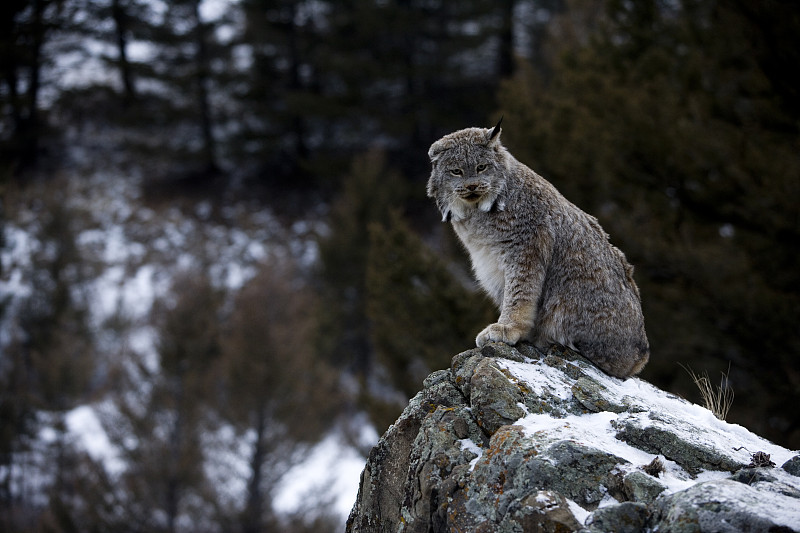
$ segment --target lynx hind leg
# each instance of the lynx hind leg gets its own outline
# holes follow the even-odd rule
[[[649,360],[649,348],[645,345],[626,342],[615,343],[604,341],[575,341],[575,347],[579,353],[591,361],[599,368],[609,375],[622,379],[626,379],[639,373]]]
[[[649,360],[649,349],[639,354],[639,357],[634,364],[630,370],[628,375],[631,377],[639,374],[642,370]]]

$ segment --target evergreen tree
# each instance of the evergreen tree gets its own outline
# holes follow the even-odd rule
[[[373,151],[354,159],[351,171],[344,181],[342,192],[333,204],[330,219],[330,233],[320,240],[320,262],[319,281],[322,294],[321,351],[333,363],[357,375],[368,376],[373,370],[373,349],[370,342],[366,305],[366,277],[369,236],[368,229],[371,223],[388,221],[391,208],[401,206],[406,196],[404,179],[397,173],[386,167],[385,153]]]
[[[335,2],[331,2],[329,40],[334,45],[325,50],[326,77],[332,84],[329,94],[339,101],[355,103],[359,109],[359,114],[342,117],[350,126],[349,131],[361,133],[355,140],[361,144],[380,139],[382,147],[394,154],[404,154],[395,163],[403,173],[410,176],[423,175],[427,162],[424,156],[431,141],[444,133],[483,121],[493,99],[493,94],[507,59],[502,55],[510,52],[498,42],[508,10],[507,6],[481,0],[434,3],[410,0],[387,2],[355,1],[344,7]],[[408,154],[420,154],[409,159]]]
[[[509,5],[499,6],[484,0],[455,3],[404,1],[305,2],[294,0],[275,2],[246,0],[243,5],[246,16],[245,42],[252,53],[252,65],[241,101],[252,114],[243,129],[243,146],[262,159],[259,176],[270,183],[289,178],[288,186],[315,185],[330,188],[330,177],[339,175],[353,156],[372,146],[386,150],[395,166],[408,175],[424,175],[425,153],[432,139],[443,133],[468,124],[480,123],[491,105],[499,74],[510,62],[507,29]]]
[[[39,155],[41,139],[44,129],[39,100],[42,87],[42,70],[46,61],[44,47],[53,30],[59,23],[59,0],[8,0],[0,8],[0,86],[0,153],[4,168],[0,168],[0,175],[24,170],[34,165]]]
[[[316,117],[322,118],[324,112],[319,103],[318,68],[315,59],[317,48],[323,45],[318,8],[300,0],[282,0],[277,2],[262,0],[243,0],[242,7],[245,18],[243,41],[249,53],[250,64],[243,88],[237,95],[249,115],[241,125],[241,145],[248,152],[240,155],[247,163],[256,159],[253,171],[270,189],[272,195],[277,187],[308,188],[310,177],[308,173],[312,148],[312,139],[323,133],[312,129]]]
[[[753,400],[733,408],[730,418],[788,445],[800,438],[800,418],[782,407],[797,400],[795,359],[800,347],[791,332],[800,304],[793,256],[800,236],[796,213],[800,160],[796,148],[798,116],[777,63],[788,69],[799,20],[776,2],[754,12],[739,3],[697,0],[676,5],[653,2],[608,2],[604,16],[594,20],[587,40],[568,44],[553,65],[553,79],[545,84],[527,68],[504,86],[500,98],[506,117],[516,117],[506,128],[506,138],[515,155],[542,173],[578,205],[597,216],[637,268],[653,356],[643,375],[664,387],[692,394],[691,384],[676,363],[723,370],[732,362],[731,381],[736,389]],[[777,44],[765,29],[772,24],[788,40]],[[763,364],[763,353],[769,353],[769,364]]]
[[[215,428],[213,409],[220,357],[219,332],[220,294],[201,273],[187,273],[174,283],[172,293],[159,303],[155,312],[158,335],[158,363],[133,359],[125,362],[113,403],[104,415],[104,427],[120,452],[126,467],[117,483],[124,488],[113,529],[140,531],[204,531],[213,517],[214,494],[208,483],[204,467],[207,452],[203,435]]]
[[[243,496],[244,506],[237,520],[245,533],[263,531],[276,526],[278,520],[270,503],[275,487],[285,473],[301,455],[297,453],[303,443],[314,442],[329,426],[339,406],[334,372],[314,352],[315,299],[291,265],[276,263],[264,266],[259,274],[245,286],[237,296],[224,349],[224,370],[227,405],[222,412],[250,442],[249,469],[246,492]]]
[[[216,30],[229,22],[226,17],[212,20],[203,19],[200,0],[181,0],[164,3],[161,12],[146,4],[132,0],[121,4],[112,4],[109,9],[94,8],[93,20],[103,20],[103,27],[111,29],[94,34],[117,52],[112,57],[103,59],[110,61],[119,72],[123,83],[123,103],[131,101],[129,82],[136,92],[136,105],[123,114],[131,131],[130,140],[126,146],[155,165],[148,175],[148,193],[155,184],[157,190],[179,187],[190,193],[215,184],[222,172],[222,159],[226,154],[221,132],[227,120],[229,83],[234,79],[236,70],[231,59],[232,46],[230,40],[220,36],[228,34]],[[147,61],[130,62],[123,54],[126,34],[147,47],[151,56]]]
[[[366,277],[368,315],[377,361],[386,368],[394,386],[410,398],[417,392],[423,379],[432,371],[449,367],[451,355],[473,347],[473,340],[479,331],[494,318],[491,303],[481,294],[471,290],[456,277],[450,265],[430,250],[394,210],[386,224],[374,223],[370,225],[370,241]]]
[[[153,5],[143,0],[66,0],[68,12],[60,29],[63,38],[62,51],[78,58],[72,64],[95,64],[116,72],[116,75],[85,81],[79,86],[70,88],[60,87],[61,106],[76,113],[74,120],[98,120],[102,113],[102,109],[93,109],[84,101],[109,90],[108,83],[115,93],[115,116],[122,110],[131,110],[139,95],[141,81],[150,81],[144,75],[148,67],[131,57],[130,50],[133,44],[146,42],[153,33],[152,26],[158,18]],[[107,120],[112,117],[107,116],[101,118]]]

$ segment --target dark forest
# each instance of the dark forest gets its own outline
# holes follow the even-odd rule
[[[297,514],[284,514],[273,504],[284,475],[324,436],[334,431],[362,453],[359,425],[384,431],[431,371],[450,366],[450,356],[467,349],[495,312],[471,279],[467,257],[425,193],[429,145],[446,133],[469,126],[490,127],[503,115],[503,140],[512,153],[599,221],[636,268],[652,355],[640,378],[697,403],[702,400],[687,368],[731,387],[736,396],[727,418],[785,447],[800,449],[800,267],[800,87],[795,80],[800,58],[800,7],[790,0],[503,0],[4,0],[0,10],[0,531],[334,531],[342,519],[322,501]],[[116,456],[117,469],[87,452],[69,431],[70,412],[91,405]],[[106,309],[100,279],[148,296],[146,309],[127,308],[122,295]],[[113,262],[100,211],[110,213],[123,245]],[[238,484],[219,479],[227,455],[238,456]]]

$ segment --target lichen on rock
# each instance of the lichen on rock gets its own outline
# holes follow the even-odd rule
[[[491,344],[455,355],[451,368],[433,373],[371,453],[363,473],[358,498],[348,520],[347,531],[388,533],[470,531],[485,533],[540,531],[734,531],[719,524],[732,524],[745,530],[800,531],[800,457],[737,426],[717,420],[710,412],[635,378],[624,381],[605,375],[578,354],[558,345],[543,355],[530,345]],[[762,452],[784,468],[754,467],[750,450]]]

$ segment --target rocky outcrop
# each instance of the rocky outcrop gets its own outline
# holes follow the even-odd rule
[[[639,379],[623,381],[607,376],[574,352],[554,346],[546,355],[525,344],[513,348],[499,343],[455,355],[450,369],[434,372],[424,381],[424,386],[371,452],[361,478],[359,496],[346,525],[349,533],[384,532],[399,533],[458,532],[685,532],[800,531],[800,457],[753,434],[742,427],[717,420],[710,411],[662,391]]]

